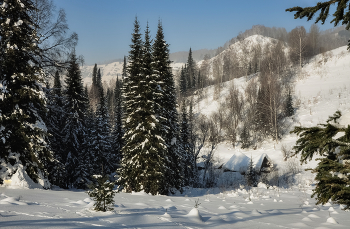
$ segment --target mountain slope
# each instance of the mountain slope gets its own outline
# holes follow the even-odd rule
[[[295,126],[303,126],[307,127],[314,126],[320,123],[325,123],[329,116],[334,114],[337,109],[341,111],[343,115],[340,121],[342,125],[350,125],[350,79],[349,75],[350,69],[350,54],[347,50],[347,45],[323,54],[318,55],[311,59],[295,77],[293,82],[294,90],[293,102],[296,112],[294,116],[289,119],[290,125],[287,133]],[[235,148],[230,143],[220,143],[216,151],[216,155],[221,164],[228,161],[235,151],[239,151],[250,157],[257,157],[265,152],[280,168],[284,168],[286,165],[281,151],[282,147],[290,149],[295,145],[297,138],[295,134],[286,134],[278,143],[268,139],[261,143],[256,150]],[[195,112],[205,115],[208,117],[220,108],[220,103],[223,103],[229,92],[229,86],[233,83],[242,93],[251,79],[252,80],[258,75],[253,75],[248,78],[244,77],[238,78],[224,83],[218,100],[214,100],[214,85],[206,88],[206,97],[199,99],[198,95],[194,96],[194,101],[199,101],[195,106]],[[317,163],[313,161],[303,167],[314,167]]]

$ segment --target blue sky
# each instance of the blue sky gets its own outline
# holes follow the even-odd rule
[[[57,7],[65,9],[70,30],[79,34],[79,41],[76,51],[78,55],[84,55],[86,64],[92,64],[123,57],[128,54],[135,15],[139,20],[143,32],[148,20],[152,37],[156,34],[158,19],[162,20],[166,40],[170,45],[170,52],[187,51],[190,47],[194,50],[206,48],[213,49],[223,45],[227,41],[253,26],[258,24],[270,27],[284,27],[289,31],[298,26],[303,25],[308,30],[313,22],[308,22],[304,19],[294,19],[293,13],[285,12],[285,9],[295,6],[314,6],[318,0],[252,0],[248,1],[226,0],[53,0]],[[331,17],[324,25],[319,25],[321,30],[332,28]]]

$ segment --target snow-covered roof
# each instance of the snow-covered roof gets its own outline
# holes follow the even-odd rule
[[[228,160],[224,166],[226,168],[233,171],[238,171],[242,168],[243,169],[247,167],[249,163],[250,159],[249,157],[248,157],[244,154],[238,151],[235,151],[232,157]]]

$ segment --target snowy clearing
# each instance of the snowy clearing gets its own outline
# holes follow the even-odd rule
[[[350,223],[349,212],[341,211],[341,206],[328,204],[324,206],[315,206],[314,200],[309,197],[313,186],[298,187],[278,190],[259,188],[252,189],[251,201],[249,201],[247,191],[240,189],[227,191],[216,189],[193,189],[180,196],[153,196],[143,193],[116,193],[114,211],[106,212],[96,212],[92,210],[93,202],[84,191],[25,189],[13,189],[0,187],[0,227],[5,228],[94,228],[98,227],[113,228],[232,228],[347,228]],[[193,208],[197,199],[200,203],[198,209]]]

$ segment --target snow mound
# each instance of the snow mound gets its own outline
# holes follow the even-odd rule
[[[196,221],[203,222],[203,219],[199,212],[197,208],[193,208],[186,216],[191,219]]]
[[[302,221],[309,222],[313,222],[310,218],[306,217],[305,216],[302,220]]]
[[[339,224],[338,223],[333,217],[330,217],[327,219],[327,223],[335,224]]]
[[[20,203],[19,198],[10,197],[6,197],[8,198],[3,199],[0,201],[0,205],[4,204],[4,205],[8,204],[6,205],[28,205],[27,203],[21,202]]]
[[[27,189],[35,189],[33,188],[43,189],[44,182],[41,180],[39,180],[39,183],[35,183],[28,175],[25,170],[24,171],[23,165],[19,165],[17,170],[15,174],[13,176],[12,174],[11,181],[7,186],[7,188],[11,188],[16,189],[20,188]]]
[[[83,201],[87,203],[89,203],[93,201],[91,198],[85,198]]]
[[[261,215],[261,214],[258,210],[254,209],[253,209],[251,213],[251,214],[256,216],[257,215]]]
[[[136,192],[132,191],[131,195],[148,195],[148,194],[144,192],[144,190],[143,190],[139,192]]]
[[[266,184],[265,184],[261,182],[259,182],[257,187],[259,188],[268,189]],[[261,166],[261,165],[260,164],[260,166]]]
[[[218,209],[223,210],[227,210],[227,208],[223,206],[219,206]]]
[[[320,217],[314,214],[310,214],[309,216],[308,214],[308,217],[313,218],[320,218]]]
[[[167,212],[163,215],[161,216],[167,218],[172,218]]]
[[[78,200],[80,201],[75,201],[69,203],[80,205],[84,205],[88,203],[82,200]],[[92,201],[88,202],[89,203]]]
[[[268,213],[272,214],[282,214],[282,212],[278,210],[273,210]]]

